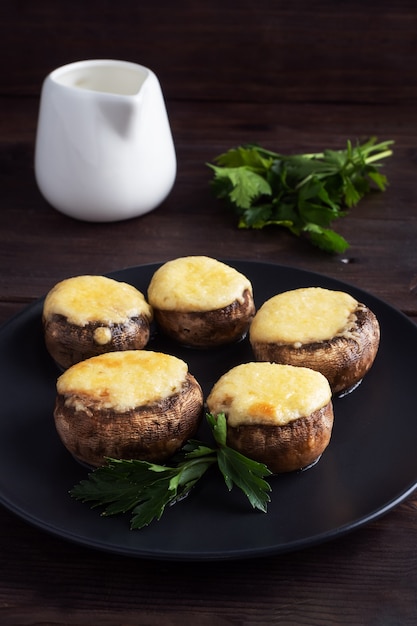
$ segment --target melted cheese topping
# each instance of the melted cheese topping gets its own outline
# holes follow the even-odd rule
[[[132,350],[120,352],[112,352],[87,359],[72,366],[59,377],[57,383],[57,390],[59,394],[66,396],[66,406],[72,406],[80,410],[92,404],[102,409],[110,409],[122,412],[162,400],[180,391],[186,379],[188,368],[186,363],[176,357],[162,353],[142,350]]]
[[[49,320],[53,314],[59,314],[67,318],[68,322],[84,327],[87,323],[98,321],[105,323],[123,323],[126,319],[138,317],[143,315],[152,320],[152,311],[143,294],[131,285],[102,276],[94,276],[87,275],[70,278],[60,282],[47,294],[44,304],[44,317]]]
[[[266,301],[257,312],[250,328],[250,336],[251,342],[261,342],[292,343],[297,345],[330,339],[337,335],[342,335],[347,332],[352,323],[352,316],[358,305],[358,301],[345,292],[328,290],[316,287],[296,289],[279,294]]]
[[[112,337],[112,333],[110,329],[106,326],[102,326],[95,328],[95,329],[93,333],[94,341],[94,342],[99,345],[105,345],[111,342]]]
[[[248,289],[252,295],[252,287],[250,281],[242,274],[233,268],[212,258],[203,256],[189,256],[175,259],[166,263],[157,270],[153,276],[148,291],[148,299],[152,306],[161,310],[176,311],[206,311],[219,309],[229,305],[236,300],[243,303],[243,292]]]
[[[235,367],[220,378],[213,388],[207,400],[207,405],[211,413],[225,413],[229,424],[234,427],[244,424],[284,425],[301,417],[306,417],[327,405],[331,399],[331,391],[327,379],[320,373],[307,368],[263,362],[241,364]]]

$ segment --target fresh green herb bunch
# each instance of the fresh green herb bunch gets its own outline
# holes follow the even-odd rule
[[[167,506],[185,498],[193,487],[211,466],[217,464],[229,491],[236,485],[247,497],[253,508],[266,512],[271,488],[265,477],[271,474],[265,465],[252,460],[227,446],[226,441],[227,422],[224,413],[214,416],[208,412],[206,418],[215,439],[216,447],[209,447],[197,440],[190,440],[175,457],[171,466],[153,464],[146,461],[109,459],[106,465],[98,468],[89,474],[88,478],[82,481],[69,492],[74,498],[83,502],[89,502],[93,508],[100,506],[105,507],[102,515],[108,516],[131,511],[131,529],[140,529],[150,524],[154,519],[159,520]]]
[[[207,164],[214,172],[212,184],[216,197],[227,200],[238,215],[240,228],[260,229],[269,225],[277,225],[287,228],[296,236],[307,236],[312,244],[327,252],[338,253],[344,252],[349,246],[348,242],[330,227],[332,222],[346,214],[346,210],[356,205],[362,197],[373,188],[384,191],[388,183],[386,176],[380,173],[381,160],[392,155],[391,145],[393,141],[376,142],[376,138],[372,138],[354,147],[349,140],[345,150],[325,150],[321,153],[287,156],[273,152],[252,144],[237,147],[215,158],[215,164]]]

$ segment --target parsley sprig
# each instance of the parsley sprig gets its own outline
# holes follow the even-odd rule
[[[154,520],[159,520],[167,507],[186,497],[194,486],[210,467],[216,464],[223,475],[227,487],[230,492],[234,485],[243,491],[253,508],[266,512],[271,488],[265,478],[271,474],[265,465],[252,460],[227,446],[226,441],[227,424],[224,413],[215,416],[208,413],[206,418],[214,437],[216,446],[212,448],[197,440],[189,440],[173,459],[171,465],[160,465],[138,460],[125,460],[109,458],[107,464],[92,471],[87,478],[83,480],[70,491],[71,496],[80,501],[90,503],[93,508],[100,506],[104,508],[102,515],[107,516],[131,512],[130,529],[140,529],[148,525]]]
[[[207,164],[214,172],[212,186],[216,197],[226,200],[237,213],[239,228],[249,228],[260,229],[269,225],[276,225],[287,228],[296,236],[306,236],[312,244],[328,252],[337,253],[344,252],[350,245],[345,239],[331,228],[331,223],[336,219],[346,215],[347,210],[356,205],[372,188],[384,191],[388,183],[387,177],[380,172],[381,165],[380,161],[392,155],[392,141],[377,142],[376,138],[372,138],[364,143],[353,146],[349,140],[345,150],[325,150],[319,153],[287,156],[267,150],[257,145],[249,144],[232,149],[214,158],[215,164]]]

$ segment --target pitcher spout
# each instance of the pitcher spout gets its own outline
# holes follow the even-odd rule
[[[137,124],[139,113],[138,104],[136,100],[132,100],[132,97],[117,98],[118,101],[106,99],[100,102],[98,106],[101,118],[105,121],[107,132],[113,132],[120,137],[126,139],[130,139],[134,135]]]

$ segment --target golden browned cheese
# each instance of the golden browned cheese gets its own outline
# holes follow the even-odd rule
[[[331,339],[336,336],[341,336],[347,333],[352,324],[352,317],[358,304],[357,300],[345,292],[329,290],[317,287],[295,289],[279,294],[266,301],[258,311],[251,325],[250,332],[251,342],[285,343],[299,345]]]
[[[209,311],[223,308],[235,301],[243,302],[245,291],[249,291],[252,296],[252,286],[249,280],[242,274],[233,268],[215,259],[204,256],[189,256],[175,259],[166,263],[157,270],[153,276],[148,289],[148,298],[151,306],[161,310],[174,311]]]
[[[122,412],[162,400],[179,392],[184,384],[188,371],[188,365],[179,358],[162,353],[145,350],[129,350],[121,352],[109,352],[75,364],[59,377],[57,383],[57,392],[66,398],[66,405],[82,410],[86,403],[95,405],[98,410],[107,409]]]
[[[281,426],[300,418],[308,416],[327,405],[331,399],[331,391],[327,379],[320,373],[307,368],[264,362],[252,362],[239,365],[230,370],[219,379],[212,389],[207,399],[207,405],[210,411],[217,414],[224,412],[227,416],[228,425],[235,427],[251,424]]]
[[[131,285],[102,276],[84,275],[65,279],[54,286],[45,298],[43,314],[45,320],[49,320],[55,315],[60,315],[64,317],[71,323],[82,327],[89,323],[98,321],[110,324],[116,324],[124,322],[127,318],[134,318],[142,316],[152,320],[152,310],[142,293]],[[98,343],[106,343],[106,337],[97,336]]]

